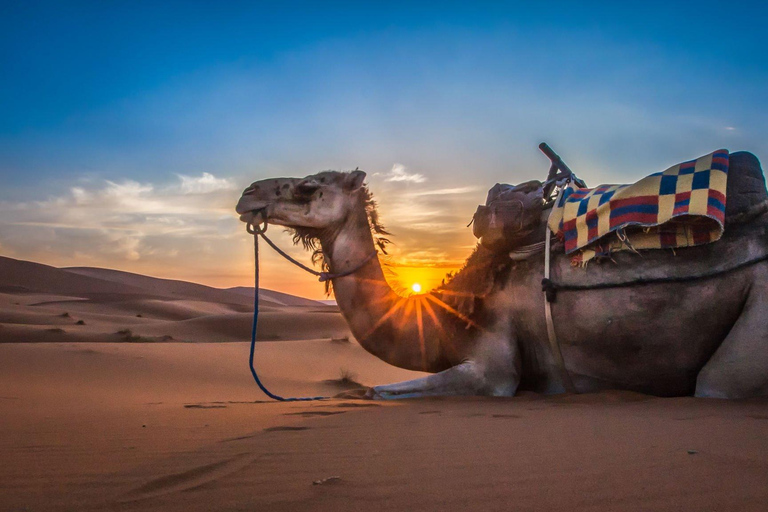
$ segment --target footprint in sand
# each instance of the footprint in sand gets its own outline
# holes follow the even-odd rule
[[[258,432],[251,434],[237,437],[224,439],[219,442],[221,443],[225,443],[243,440],[250,439],[257,437],[261,432]]]
[[[310,427],[300,426],[276,426],[274,427],[265,428],[262,432],[271,432],[294,431],[299,431],[308,430]],[[227,438],[219,442],[225,443],[243,440],[250,439],[257,437],[262,433],[260,432],[254,432],[254,433],[242,436],[231,438]]]
[[[122,501],[127,502],[137,501],[191,489],[219,480],[237,472],[252,463],[255,459],[247,454],[241,454],[230,458],[209,464],[196,467],[186,471],[157,478],[127,493]]]
[[[310,427],[298,426],[276,426],[274,427],[265,428],[263,432],[270,432],[291,431],[299,431],[308,430]]]
[[[302,411],[304,412],[286,413],[283,415],[292,416],[312,417],[315,416],[329,416],[334,415],[343,414],[347,411]]]

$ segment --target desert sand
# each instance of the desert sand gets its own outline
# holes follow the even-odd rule
[[[634,510],[764,510],[768,499],[768,400],[730,401],[655,397],[623,392],[552,396],[526,394],[509,399],[453,398],[383,402],[356,399],[353,388],[412,378],[420,374],[391,367],[371,356],[353,341],[336,307],[265,290],[256,365],[270,389],[283,395],[347,396],[314,402],[274,402],[266,399],[253,382],[247,365],[251,299],[247,289],[224,290],[100,269],[59,269],[0,257],[0,510]]]

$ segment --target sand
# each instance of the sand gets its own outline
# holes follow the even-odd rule
[[[724,401],[687,398],[664,399],[620,392],[551,397],[528,395],[511,399],[460,398],[379,402],[337,399],[308,403],[265,402],[246,369],[247,344],[147,344],[0,344],[0,417],[0,510],[540,510],[764,510],[768,494],[768,401]],[[336,394],[340,388],[322,381],[336,378],[343,364],[368,385],[409,376],[374,359],[355,345],[313,341],[261,343],[257,355],[265,381],[279,393]]]
[[[690,398],[659,398],[624,392],[549,397],[527,394],[510,399],[452,398],[382,402],[339,397],[320,402],[280,403],[267,400],[252,381],[247,365],[248,311],[230,295],[241,291],[192,290],[176,283],[169,289],[151,282],[152,293],[142,294],[143,282],[120,275],[122,290],[108,287],[96,271],[77,269],[84,281],[56,277],[63,270],[46,267],[43,276],[17,276],[5,284],[0,303],[0,510],[291,510],[764,510],[768,499],[768,400],[725,401]],[[372,385],[412,378],[420,374],[394,368],[369,355],[353,341],[340,341],[346,331],[337,309],[278,296],[266,306],[264,334],[276,340],[257,343],[257,368],[271,390],[287,395],[336,395],[356,386],[341,377]],[[114,333],[130,327],[131,335]]]

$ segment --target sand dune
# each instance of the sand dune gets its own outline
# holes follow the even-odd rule
[[[7,293],[41,293],[81,297],[86,297],[92,294],[105,293],[113,293],[118,290],[113,283],[92,277],[79,275],[49,266],[0,256],[0,292]],[[119,289],[120,293],[127,295],[147,295],[146,290],[124,283]]]
[[[322,302],[307,299],[272,290],[260,289],[260,300],[268,301],[279,305],[290,306],[318,306],[327,305]],[[234,287],[226,289],[227,291],[239,294],[249,298],[252,304],[253,299],[254,287]]]
[[[238,287],[226,289],[218,289],[203,285],[182,281],[158,278],[109,269],[85,267],[70,267],[63,270],[80,275],[139,288],[146,294],[176,299],[183,298],[218,303],[242,304],[250,307],[253,303],[253,288],[243,287]],[[260,290],[260,299],[265,305],[288,306],[319,306],[319,302],[270,290]]]
[[[225,304],[234,304],[251,307],[253,303],[253,289],[246,287],[219,289],[195,283],[151,277],[127,272],[108,269],[84,267],[74,267],[61,269],[42,264],[9,258],[0,256],[0,293],[21,294],[34,293],[98,299],[103,302],[125,300],[131,296],[147,298],[158,298],[172,300],[186,299]],[[264,305],[285,306],[322,306],[322,303],[270,290],[260,290],[260,300]]]
[[[7,293],[0,293],[0,325],[16,326],[0,332],[0,342],[83,342],[106,341],[157,342],[161,341],[220,342],[243,341],[250,338],[253,306],[252,288],[218,289],[193,283],[157,278],[107,269],[81,267],[60,269],[40,264],[0,257],[0,287]],[[350,337],[350,333],[337,308],[319,302],[269,290],[260,290],[260,313],[259,340],[291,340]]]
[[[46,306],[50,309],[55,308],[72,313],[90,314],[97,316],[101,314],[124,316],[140,316],[136,318],[143,318],[169,320],[183,320],[211,314],[220,314],[252,312],[252,306],[229,304],[214,303],[202,301],[183,300],[138,299],[111,301],[92,300],[88,299],[73,301],[52,301],[35,304],[35,306]],[[259,310],[273,310],[275,306],[261,305]]]
[[[292,307],[290,311],[264,311],[260,312],[257,335],[259,340],[267,341],[284,340],[329,339],[346,337],[351,339],[351,334],[346,323],[339,313],[329,314],[321,312],[298,310]],[[173,323],[157,323],[136,327],[136,331],[143,334],[156,335],[170,334],[176,339],[188,341],[243,341],[249,337],[253,317],[251,313],[239,313],[235,314],[225,314],[209,315]]]

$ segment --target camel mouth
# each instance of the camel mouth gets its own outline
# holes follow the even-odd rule
[[[264,212],[270,204],[267,201],[261,200],[250,195],[242,195],[235,208],[236,213],[240,214],[240,220],[244,222],[250,222],[253,220],[257,213]]]
[[[239,220],[247,224],[256,224],[261,223],[266,221],[267,216],[266,212],[267,206],[262,207],[254,209],[243,212],[239,217]]]

